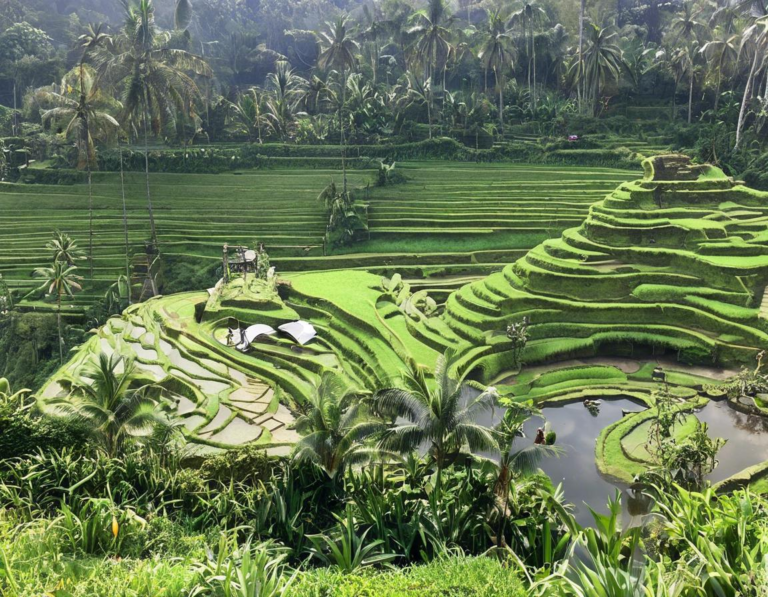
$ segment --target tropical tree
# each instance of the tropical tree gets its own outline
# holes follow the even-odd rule
[[[121,32],[108,46],[110,51],[99,53],[97,62],[99,75],[120,89],[123,108],[123,121],[135,131],[142,130],[144,140],[146,192],[152,243],[157,248],[157,237],[149,181],[149,129],[158,133],[163,125],[201,95],[196,83],[188,73],[204,77],[211,77],[211,69],[205,60],[184,50],[166,47],[167,36],[157,29],[153,0],[140,0],[136,3],[126,0],[121,0],[125,13],[124,25]]]
[[[271,94],[266,98],[264,120],[275,135],[284,140],[290,139],[294,131],[296,118],[304,113],[298,111],[306,92],[306,80],[299,76],[287,61],[278,61],[275,65],[275,70],[267,75],[266,84]]]
[[[702,15],[702,9],[690,1],[683,3],[682,10],[672,21],[669,26],[670,32],[675,35],[674,44],[681,39],[690,41],[698,38],[706,29],[706,24],[698,18]]]
[[[725,29],[718,29],[714,38],[708,41],[702,46],[701,51],[706,60],[707,75],[709,80],[714,80],[715,88],[714,112],[716,113],[719,105],[721,88],[724,75],[728,76],[733,74],[733,69],[738,60],[739,49],[738,48],[739,36],[729,32]]]
[[[354,68],[357,62],[356,53],[359,48],[358,44],[352,37],[348,24],[348,18],[340,17],[335,22],[326,24],[328,31],[320,33],[321,44],[325,47],[318,59],[318,66],[322,69],[335,68],[340,74],[339,86],[341,91],[341,99],[338,109],[340,140],[342,150],[343,192],[347,194],[346,151],[346,145],[344,121],[344,109],[346,101],[347,73]]]
[[[137,385],[138,380],[133,362],[115,353],[111,355],[100,353],[97,360],[88,364],[81,376],[81,382],[76,385],[69,396],[48,402],[45,406],[47,412],[74,421],[85,423],[97,444],[110,457],[118,457],[129,440],[150,437],[157,428],[167,426],[168,422],[152,394],[159,395],[159,388],[151,385]]]
[[[379,450],[365,442],[384,430],[383,422],[367,413],[360,399],[360,392],[349,386],[344,379],[334,372],[326,371],[309,396],[309,410],[297,419],[295,427],[299,432],[306,434],[295,445],[294,460],[311,462],[326,474],[332,481],[343,476],[344,472],[352,466],[364,463],[381,455]]]
[[[609,80],[618,80],[622,71],[625,67],[622,56],[621,50],[617,43],[617,34],[613,31],[590,24],[587,28],[586,39],[587,43],[583,56],[583,66],[580,70],[578,62],[573,63],[569,75],[577,86],[581,77],[584,91],[584,99],[591,108],[592,115],[597,115],[598,106],[601,92]]]
[[[528,67],[527,71],[529,95],[530,95],[533,109],[535,111],[537,102],[536,79],[536,53],[535,34],[538,27],[542,20],[546,17],[546,13],[543,8],[539,6],[534,2],[525,1],[521,7],[510,16],[508,25],[511,29],[519,27],[527,46],[526,53],[528,61]]]
[[[583,112],[583,99],[584,93],[583,84],[585,79],[583,76],[583,67],[584,63],[583,59],[584,37],[584,27],[586,15],[586,10],[587,0],[580,0],[578,35],[577,74],[577,79],[580,83],[577,83],[577,91],[579,112]]]
[[[240,95],[236,103],[231,104],[232,112],[236,121],[246,132],[251,143],[256,138],[261,145],[262,141],[262,128],[266,123],[266,119],[263,111],[264,93],[254,86]]]
[[[399,114],[402,121],[405,117],[407,112],[416,107],[426,107],[428,123],[428,133],[430,140],[433,136],[433,90],[431,81],[428,77],[422,80],[411,73],[407,73],[404,82],[396,87],[396,110]]]
[[[495,433],[492,428],[480,422],[481,415],[493,410],[497,396],[495,388],[489,388],[482,392],[477,392],[454,377],[449,371],[455,363],[455,355],[450,351],[438,357],[434,372],[434,382],[428,379],[425,369],[412,364],[410,372],[403,378],[402,387],[395,387],[379,391],[375,399],[378,411],[383,415],[392,418],[396,422],[385,431],[380,442],[382,448],[404,454],[424,448],[436,464],[438,481],[445,467],[451,464],[462,453],[470,455],[479,451],[493,451],[498,449]]]
[[[66,77],[58,88],[40,88],[34,96],[41,105],[54,106],[42,113],[42,122],[57,121],[66,121],[65,136],[74,138],[77,151],[77,168],[87,172],[89,225],[89,276],[93,278],[94,259],[93,254],[93,209],[92,170],[97,165],[96,160],[95,139],[106,140],[119,129],[119,123],[105,109],[108,102],[99,89],[94,72],[85,63],[92,51],[104,43],[108,38],[102,31],[101,26],[90,26],[88,33],[80,37],[82,51],[79,63],[75,70]],[[77,83],[71,85],[76,77]]]
[[[65,296],[74,297],[74,293],[82,289],[79,282],[83,279],[75,274],[77,267],[69,264],[66,260],[56,259],[50,267],[37,268],[33,273],[34,277],[42,278],[42,283],[33,293],[42,291],[56,299],[57,311],[57,323],[60,358],[62,365],[64,360],[64,344],[62,327],[61,308],[62,298]]]
[[[451,20],[447,13],[444,0],[429,0],[427,8],[416,12],[413,16],[419,23],[408,30],[408,34],[415,38],[414,48],[416,57],[424,67],[424,78],[429,84],[430,93],[428,98],[430,113],[433,112],[434,91],[438,85],[436,75],[438,71],[442,71],[441,97],[444,105],[447,64],[452,47],[449,41],[451,34],[449,27]],[[430,139],[432,137],[430,121]]]
[[[507,29],[505,19],[501,17],[499,10],[489,16],[488,27],[485,39],[478,55],[484,66],[485,80],[485,90],[487,94],[488,82],[488,71],[493,69],[498,95],[498,114],[500,127],[503,131],[503,101],[504,75],[505,69],[509,68],[516,57],[515,50],[510,33]]]
[[[53,262],[61,261],[70,266],[75,265],[75,262],[84,258],[83,252],[78,246],[75,240],[67,234],[60,231],[55,231],[51,240],[46,245],[46,249],[51,255]]]
[[[419,23],[409,29],[409,34],[416,38],[414,49],[417,57],[423,65],[425,70],[425,78],[429,78],[432,84],[436,84],[435,75],[437,71],[445,67],[450,49],[450,32],[448,28],[449,21],[444,0],[429,0],[427,8],[416,12],[413,16]]]
[[[768,15],[758,19],[743,32],[740,48],[740,54],[751,52],[752,57],[744,91],[737,123],[734,151],[738,149],[741,143],[743,127],[746,119],[748,105],[754,94],[754,82],[759,71],[765,68],[765,59],[768,52]]]
[[[497,545],[501,547],[511,509],[510,502],[516,483],[538,472],[540,462],[545,458],[559,455],[562,451],[554,446],[532,443],[522,448],[518,448],[520,439],[524,437],[523,425],[531,416],[541,414],[532,406],[517,404],[509,406],[495,429],[497,436],[499,459],[489,459],[495,469],[494,492],[497,502],[499,524],[497,532]]]
[[[671,63],[675,77],[676,85],[687,78],[688,82],[688,101],[687,122],[691,125],[692,119],[692,106],[694,86],[698,66],[697,59],[701,56],[697,41],[690,41],[679,46],[672,54],[671,59]]]

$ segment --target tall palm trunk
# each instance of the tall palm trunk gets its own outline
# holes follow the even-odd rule
[[[341,83],[342,87],[342,100],[339,109],[340,139],[342,147],[342,163],[343,185],[343,192],[346,198],[347,190],[346,152],[346,143],[344,121],[343,112],[346,99],[346,69],[343,65],[342,70],[342,79]]]
[[[693,69],[690,74],[689,90],[688,107],[688,118],[687,120],[688,124],[691,124],[692,118],[692,102],[694,82],[694,74]]]
[[[583,113],[583,98],[585,91],[586,82],[583,75],[583,53],[584,31],[584,23],[586,4],[586,0],[580,0],[579,25],[578,59],[577,82],[577,92],[579,113]]]
[[[149,172],[148,143],[148,121],[150,117],[149,112],[147,95],[145,90],[144,124],[143,125],[145,168],[146,194],[151,232],[151,242],[156,250],[158,244],[151,196]]]
[[[716,116],[719,104],[720,91],[721,87],[722,79],[722,74],[721,69],[718,72],[717,83],[715,92],[714,111],[715,118]]]
[[[494,73],[497,84],[499,88],[498,109],[499,124],[500,126],[499,131],[502,136],[504,123],[503,118],[503,82],[498,71],[496,67],[494,67]]]
[[[89,266],[89,277],[93,281],[94,269],[94,263],[93,240],[94,233],[93,226],[93,204],[92,181],[91,152],[91,141],[88,118],[85,109],[86,97],[84,87],[84,64],[81,59],[80,66],[80,109],[83,110],[82,115],[83,126],[81,142],[85,150],[88,191],[89,231],[89,250],[88,254]]]
[[[128,232],[127,207],[126,202],[125,186],[123,160],[122,146],[120,142],[118,133],[118,142],[120,165],[121,194],[122,198],[123,228],[124,233],[125,251],[125,256],[126,278],[128,286],[128,304],[131,304],[132,295],[130,264],[130,248]]]
[[[58,339],[59,343],[60,363],[63,365],[64,354],[63,347],[64,342],[63,337],[62,327],[61,308],[61,290],[59,289],[57,293],[57,319]]]
[[[90,279],[93,280],[94,272],[94,262],[93,239],[94,235],[93,222],[93,205],[92,182],[92,171],[90,161],[90,156],[88,156],[87,173],[89,200],[89,271]]]
[[[751,98],[752,86],[756,71],[759,57],[761,53],[756,47],[755,53],[747,80],[737,123],[736,136],[734,151],[739,148],[741,141],[741,136],[744,123],[746,116],[746,110],[748,102]]]
[[[536,59],[535,38],[535,34],[532,25],[531,30],[531,42],[533,62],[533,97],[534,109],[536,108],[537,102],[537,86]]]

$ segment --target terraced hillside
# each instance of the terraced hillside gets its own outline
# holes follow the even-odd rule
[[[291,170],[256,171],[219,175],[151,174],[151,186],[158,236],[164,255],[189,257],[191,262],[208,264],[220,259],[222,243],[253,245],[256,240],[266,243],[272,256],[283,261],[281,269],[291,269],[294,260],[322,258],[326,219],[317,196],[333,177],[339,179],[340,173],[334,170]],[[43,249],[54,227],[67,232],[85,249],[88,242],[87,185],[42,185],[0,184],[0,272],[12,288],[27,289],[35,285],[30,275],[34,268],[47,265],[49,257]],[[96,286],[76,299],[83,305],[99,294],[124,271],[125,257],[120,180],[118,174],[99,173],[94,176],[95,255],[94,264]],[[128,173],[126,179],[129,238],[133,251],[142,251],[149,234],[144,174]],[[370,171],[354,171],[349,174],[351,185],[361,185],[371,177]]]
[[[39,392],[40,403],[67,396],[82,380],[83,369],[101,353],[121,355],[134,364],[138,380],[163,386],[166,390],[166,408],[183,422],[184,433],[199,453],[254,442],[274,453],[284,453],[298,436],[289,428],[294,419],[287,406],[301,405],[327,368],[342,372],[359,389],[374,389],[395,383],[410,358],[432,366],[437,356],[431,349],[411,339],[402,316],[387,311],[377,277],[360,271],[296,275],[281,287],[286,300],[280,298],[274,280],[265,282],[250,274],[244,279],[240,276],[207,292],[187,293],[155,298],[127,309],[122,316],[111,318]],[[318,332],[318,338],[305,347],[285,336],[256,341],[246,353],[241,352],[228,337],[230,328],[258,323],[276,326],[303,317],[311,320]]]
[[[560,239],[549,239],[497,274],[462,288],[448,299],[443,318],[425,318],[412,329],[433,347],[461,345],[465,354],[464,371],[480,368],[476,373],[487,380],[515,364],[505,332],[507,324],[528,318],[530,338],[521,361],[531,363],[595,353],[648,348],[659,353],[672,350],[684,361],[704,363],[750,362],[758,351],[768,347],[768,327],[762,307],[768,274],[768,194],[752,190],[726,177],[719,169],[709,166],[693,166],[681,156],[663,156],[644,161],[645,178],[620,185],[613,193],[591,207],[588,219],[579,227],[566,230]]]
[[[578,223],[586,216],[588,205],[636,173],[606,169],[436,162],[397,164],[410,180],[404,184],[370,190],[371,241],[357,244],[334,255],[323,257],[324,213],[316,195],[340,172],[333,170],[256,170],[230,174],[151,174],[152,192],[161,249],[166,255],[184,258],[196,265],[218,262],[223,243],[252,245],[257,240],[265,243],[280,272],[334,269],[402,270],[414,277],[429,273],[476,277],[497,270],[543,240],[558,235],[562,229]],[[48,255],[42,250],[55,226],[72,235],[84,249],[88,243],[87,189],[85,185],[29,185],[0,183],[0,272],[11,287],[25,291],[35,285],[30,275],[34,268],[47,264]],[[75,300],[82,306],[99,296],[124,270],[124,246],[120,181],[118,174],[98,173],[94,176],[95,250],[95,283]],[[140,252],[149,235],[143,174],[125,175],[131,250]],[[351,186],[366,186],[376,172],[361,170],[350,172]]]
[[[590,205],[602,198],[619,184],[637,176],[637,172],[605,168],[583,168],[510,164],[486,164],[427,162],[411,162],[396,165],[397,171],[407,176],[407,183],[374,189],[370,195],[369,220],[371,241],[355,247],[355,251],[380,254],[370,259],[374,263],[386,255],[403,270],[418,266],[416,273],[448,272],[454,275],[477,276],[493,271],[521,256],[529,249],[548,238],[558,237],[563,230],[581,223],[586,216]],[[415,253],[418,259],[404,261],[396,255]]]

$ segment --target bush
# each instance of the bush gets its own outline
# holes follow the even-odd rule
[[[269,480],[277,466],[276,461],[268,457],[264,448],[253,444],[249,444],[236,449],[229,450],[205,460],[200,468],[200,473],[202,477],[226,483],[233,481],[255,483]]]
[[[69,424],[57,419],[41,416],[30,409],[21,409],[16,402],[0,402],[0,460],[23,456],[41,450],[59,450],[68,446],[84,446],[87,440],[87,432],[81,425]]]

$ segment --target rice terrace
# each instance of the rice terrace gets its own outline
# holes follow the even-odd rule
[[[371,0],[265,2],[204,0],[8,0],[0,5],[0,596],[358,597],[363,596],[761,597],[768,589],[768,163],[765,150],[768,8],[765,2],[608,0]]]

